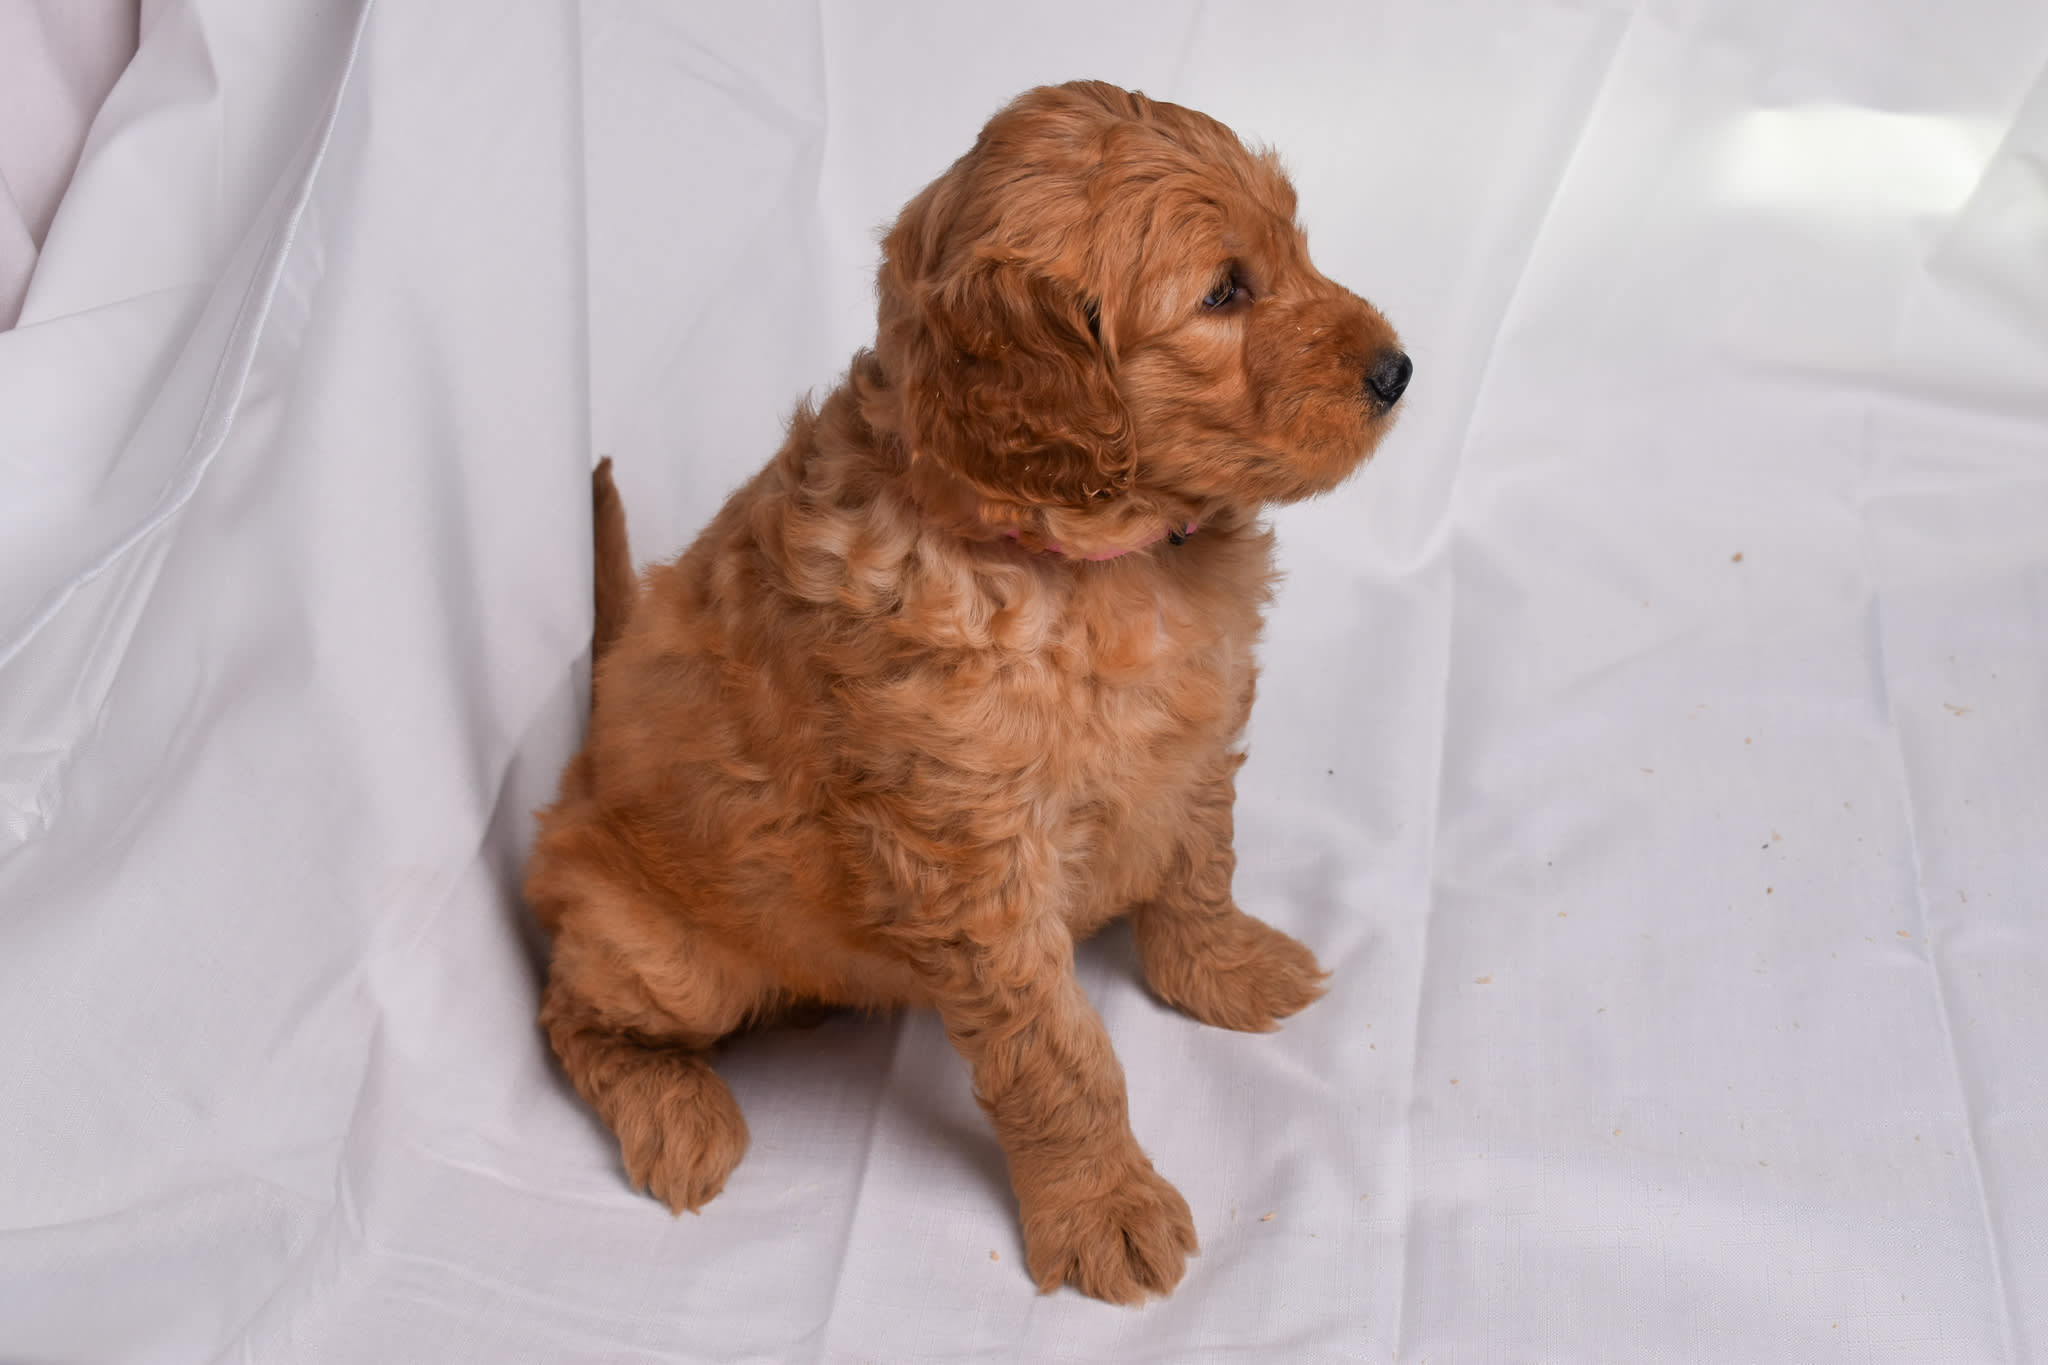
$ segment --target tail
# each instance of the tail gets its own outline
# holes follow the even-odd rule
[[[592,475],[594,564],[594,623],[592,637],[593,665],[618,639],[637,598],[637,581],[631,563],[623,505],[611,475],[611,461],[609,456],[599,461]]]

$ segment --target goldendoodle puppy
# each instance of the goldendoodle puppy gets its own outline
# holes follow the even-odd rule
[[[732,497],[686,554],[634,581],[608,473],[600,470],[597,662],[589,738],[541,821],[525,892],[554,945],[540,1018],[570,1080],[619,1137],[627,1176],[678,1211],[717,1195],[748,1141],[734,1098],[710,1065],[714,1045],[740,1028],[818,1006],[933,1008],[963,1057],[1008,1158],[1033,1279],[1123,1303],[1172,1289],[1197,1243],[1188,1208],[1133,1136],[1118,1059],[1072,971],[1075,941],[1129,914],[1147,982],[1160,997],[1207,1024],[1262,1031],[1317,997],[1323,976],[1307,948],[1233,904],[1232,808],[1273,546],[1260,509],[1331,489],[1362,463],[1389,425],[1412,368],[1384,317],[1311,264],[1283,171],[1207,116],[1104,84],[1078,83],[1028,92],[990,120],[973,149],[908,205],[884,242],[877,340],[818,409],[799,409],[780,454]]]

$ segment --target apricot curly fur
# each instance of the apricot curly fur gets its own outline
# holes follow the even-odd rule
[[[907,206],[884,243],[876,341],[819,408],[800,407],[778,455],[730,499],[686,553],[634,580],[608,464],[594,476],[597,553],[594,698],[588,738],[541,819],[525,894],[554,945],[541,1022],[572,1083],[617,1134],[628,1178],[680,1212],[715,1197],[746,1148],[746,1125],[709,1058],[728,1034],[824,1006],[935,1008],[964,1059],[1010,1163],[1032,1280],[1127,1304],[1174,1288],[1197,1244],[1189,1207],[1138,1146],[1110,1038],[1073,977],[1074,942],[1128,912],[1151,989],[1197,1019],[1234,1029],[1267,1029],[1320,994],[1324,976],[1307,947],[1239,911],[1231,897],[1234,779],[1255,683],[1253,648],[1274,570],[1261,508],[1333,488],[1366,459],[1390,423],[1409,365],[1381,314],[1314,269],[1279,164],[1204,115],[1097,82],[1031,90],[991,119],[973,149]]]

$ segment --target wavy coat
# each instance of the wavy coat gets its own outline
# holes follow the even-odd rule
[[[1139,1148],[1111,1040],[1073,977],[1073,943],[1119,915],[1131,916],[1146,982],[1162,998],[1204,1023],[1265,1030],[1318,995],[1324,978],[1309,950],[1233,903],[1232,806],[1273,548],[1260,509],[1334,487],[1366,458],[1390,422],[1410,367],[1381,314],[1313,268],[1280,167],[1206,116],[1096,82],[1032,90],[994,117],[972,150],[907,206],[884,242],[876,341],[819,408],[798,410],[780,453],[729,500],[685,554],[634,581],[608,468],[597,474],[597,661],[589,736],[541,821],[525,892],[553,947],[540,1019],[570,1079],[618,1136],[628,1177],[678,1211],[717,1195],[747,1144],[745,1121],[710,1061],[720,1038],[820,1006],[934,1008],[964,1059],[1009,1161],[1033,1280],[1125,1303],[1172,1289],[1197,1243],[1186,1203]]]

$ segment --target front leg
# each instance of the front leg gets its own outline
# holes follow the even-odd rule
[[[1244,1031],[1267,1031],[1320,997],[1327,977],[1308,948],[1287,934],[1239,910],[1230,891],[1235,868],[1233,841],[1234,771],[1241,759],[1227,756],[1189,804],[1182,845],[1158,894],[1131,911],[1136,942],[1147,983],[1160,998],[1203,1023]]]
[[[1188,1206],[1178,1190],[1156,1173],[1130,1129],[1123,1075],[1104,1027],[1073,975],[1072,938],[1055,914],[961,910],[934,917],[931,931],[908,935],[901,947],[923,980],[953,1043],[972,1068],[976,1097],[997,1128],[1021,1211],[1027,1266],[1041,1292],[1066,1283],[1098,1299],[1127,1305],[1173,1289],[1198,1244]]]

